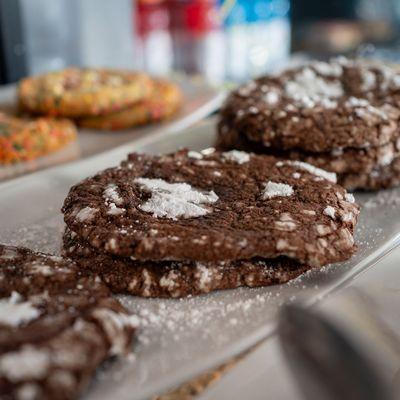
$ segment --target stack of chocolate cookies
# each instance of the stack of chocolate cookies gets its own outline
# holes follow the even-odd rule
[[[400,132],[399,128],[400,108],[400,72],[393,67],[376,61],[356,60],[338,58],[328,62],[314,62],[286,71],[276,76],[266,76],[250,82],[231,93],[220,112],[217,147],[223,150],[235,149],[273,155],[286,159],[302,161],[338,174],[338,182],[346,188],[372,190],[394,186],[400,184]]]
[[[271,156],[257,155],[239,151],[219,152],[211,148],[199,152],[183,150],[171,154],[159,155],[132,154],[118,167],[105,170],[71,187],[62,209],[67,227],[64,237],[64,254],[77,262],[83,270],[99,274],[112,291],[146,297],[179,297],[244,286],[255,287],[287,282],[308,270],[348,259],[356,251],[353,235],[359,211],[353,196],[336,183],[336,175],[302,162],[280,160]]]

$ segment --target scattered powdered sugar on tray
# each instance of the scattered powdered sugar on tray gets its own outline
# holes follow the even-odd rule
[[[164,217],[172,219],[176,219],[179,217],[189,218],[202,216],[210,212],[210,209],[204,206],[206,204],[213,204],[218,200],[218,196],[212,191],[203,193],[195,189],[190,185],[186,183],[169,183],[161,179],[137,178],[133,181],[138,184],[143,191],[151,194],[150,198],[140,206],[140,209],[146,212],[152,213],[154,217]]]
[[[4,229],[0,231],[0,243],[9,245],[26,247],[36,251],[52,254],[60,255],[62,238],[65,225],[64,225],[61,214],[54,216],[54,209],[50,208],[46,210],[48,216],[37,223],[24,226],[12,229]]]
[[[213,336],[222,343],[225,339],[222,331],[220,339],[215,337],[213,325],[218,324],[218,320],[225,320],[228,327],[232,319],[240,320],[240,325],[249,321],[255,308],[261,308],[269,301],[283,303],[279,290],[264,291],[259,289],[254,289],[259,293],[250,297],[245,294],[246,289],[239,288],[231,291],[209,295],[172,300],[140,299],[128,296],[118,296],[122,303],[139,317],[139,342],[145,346],[151,346],[156,340],[163,347],[168,345],[171,340],[178,342],[187,336],[191,336],[193,331],[197,331],[198,336],[204,340]],[[224,300],[224,295],[230,297],[231,301]]]
[[[396,189],[389,189],[387,190],[383,190],[377,193],[373,196],[370,196],[365,202],[361,202],[362,206],[366,208],[389,207],[400,207],[400,195]]]
[[[262,194],[263,199],[266,200],[271,198],[280,196],[282,197],[286,197],[291,196],[294,192],[292,186],[282,183],[278,183],[270,181],[263,185],[265,186],[265,187]]]
[[[286,161],[278,161],[276,164],[277,167],[281,167],[285,165],[288,165],[295,166],[312,174],[323,178],[331,182],[335,183],[337,182],[337,178],[336,174],[314,166],[308,163],[299,161],[292,161],[288,160]]]

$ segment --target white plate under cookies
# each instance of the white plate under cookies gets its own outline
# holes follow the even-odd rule
[[[356,194],[356,199],[363,206],[356,234],[359,250],[350,261],[324,268],[320,271],[308,273],[286,285],[254,289],[240,289],[217,292],[199,297],[177,300],[142,299],[129,296],[120,296],[122,302],[140,315],[141,323],[137,340],[134,345],[135,357],[108,363],[101,370],[84,398],[99,400],[103,399],[126,400],[145,399],[171,388],[213,367],[217,366],[271,334],[274,329],[274,318],[282,303],[304,299],[311,306],[339,288],[347,285],[362,272],[374,265],[385,255],[400,243],[400,188],[374,193]],[[173,151],[182,146],[197,150],[212,146],[215,135],[215,120],[207,120],[187,130],[152,135],[94,157],[39,172],[0,184],[0,242],[15,245],[24,245],[39,251],[59,252],[63,225],[60,209],[70,187],[83,178],[107,167],[115,165],[129,152],[136,151],[153,153]]]

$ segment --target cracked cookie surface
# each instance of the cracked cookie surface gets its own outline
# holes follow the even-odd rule
[[[63,206],[64,219],[69,229],[77,234],[79,239],[106,253],[144,260],[168,260],[221,261],[247,259],[255,257],[270,258],[286,256],[312,266],[319,266],[348,259],[356,249],[353,234],[359,210],[352,196],[335,183],[335,175],[307,164],[294,161],[282,162],[275,158],[236,151],[221,153],[209,148],[201,152],[183,150],[171,154],[156,156],[132,153],[120,167],[108,169],[75,185],[70,191]],[[335,211],[329,215],[325,211],[329,206]]]
[[[87,386],[97,367],[106,359],[129,351],[136,321],[119,302],[112,298],[109,290],[95,274],[85,275],[78,266],[70,260],[31,251],[27,249],[4,245],[0,245],[0,397],[6,399],[75,399]]]
[[[312,62],[306,65],[286,71],[276,76],[265,76],[249,83],[232,92],[221,109],[218,129],[221,134],[230,129],[266,147],[282,150],[294,149],[312,152],[323,152],[346,148],[363,148],[383,145],[399,137],[400,73],[394,68],[382,63],[363,60],[352,60],[340,58],[328,62]]]
[[[65,255],[75,260],[81,268],[99,275],[110,289],[115,293],[125,293],[143,297],[180,297],[203,294],[218,290],[231,289],[243,286],[250,287],[256,287],[282,284],[294,279],[312,268],[285,257],[273,259],[256,259],[219,262],[173,261],[143,261],[133,260],[128,257],[120,257],[102,253],[77,239],[77,236],[67,229],[64,234],[63,241],[63,251]]]

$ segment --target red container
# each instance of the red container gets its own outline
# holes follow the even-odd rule
[[[222,80],[225,74],[224,67],[224,42],[222,28],[222,24],[220,23],[218,2],[214,0],[167,0],[171,20],[170,28],[173,42],[174,58],[174,67],[179,70],[182,70],[188,73],[199,73],[206,76],[209,80],[218,82]]]
[[[170,16],[167,2],[163,0],[134,0],[134,15],[136,31],[137,35],[136,40],[136,48],[138,56],[140,60],[139,64],[141,68],[150,73],[157,75],[166,75],[171,71],[173,55],[171,38],[169,29],[170,25]]]
[[[135,24],[137,32],[139,36],[144,37],[153,31],[169,31],[169,16],[168,7],[165,0],[138,0],[133,2],[136,4],[135,15],[136,24]]]

